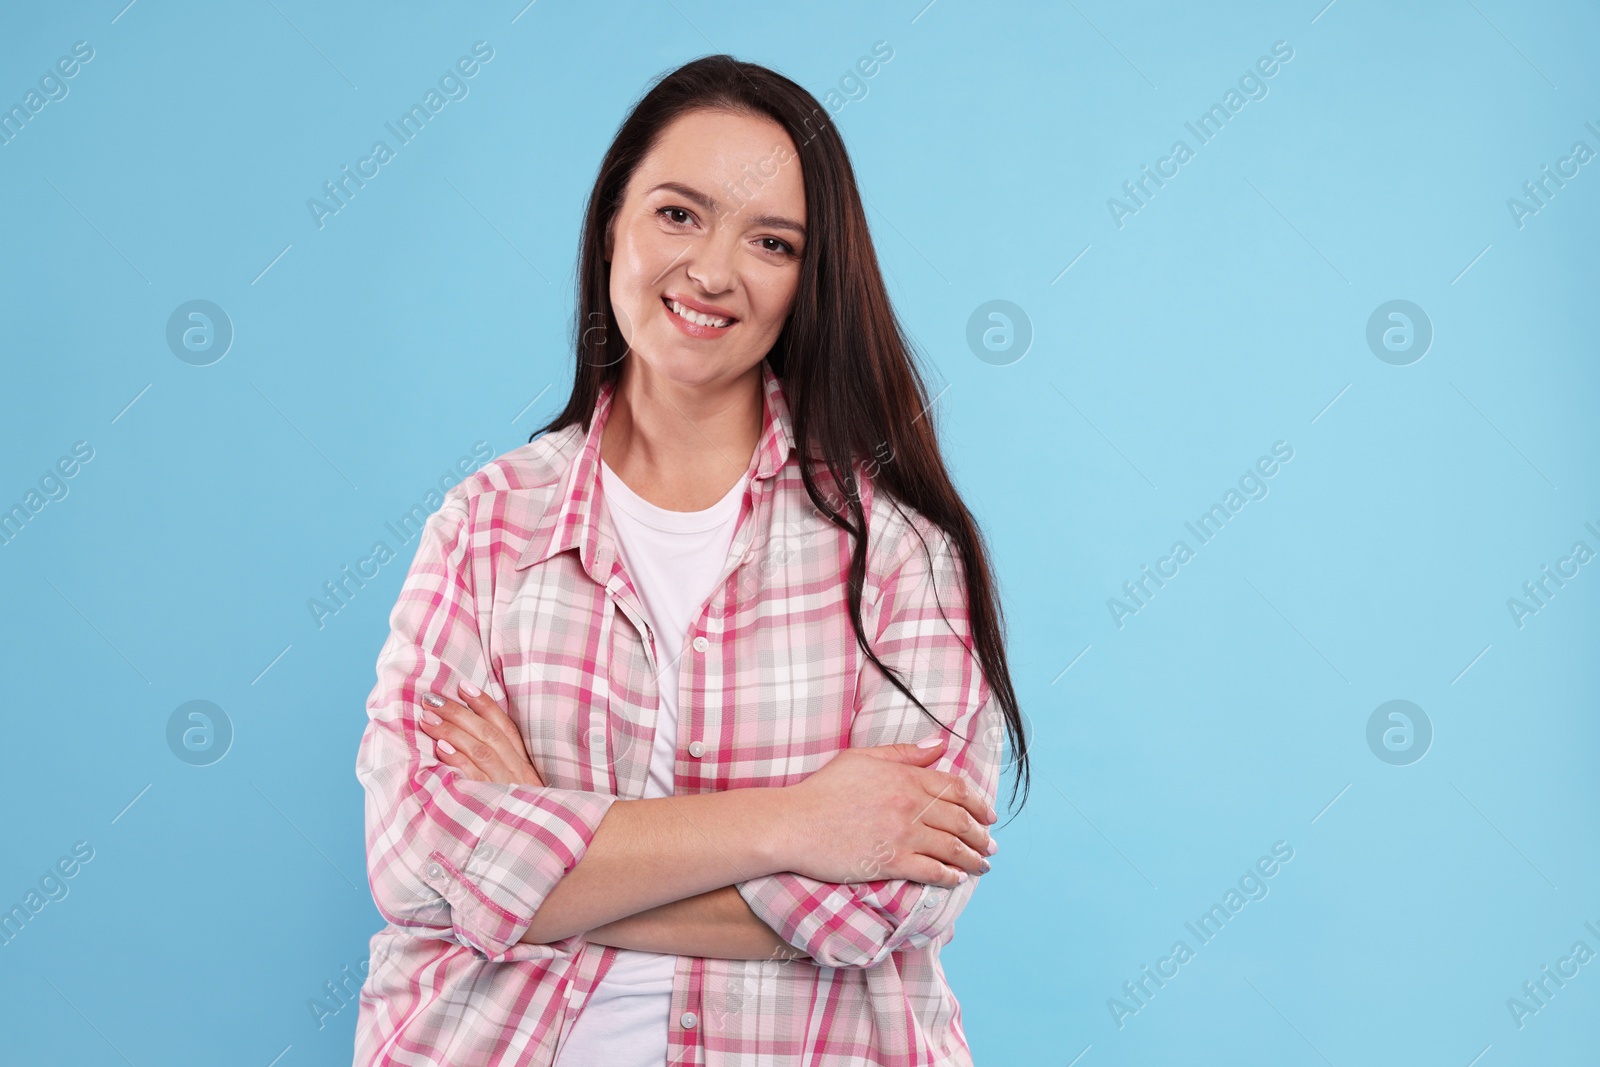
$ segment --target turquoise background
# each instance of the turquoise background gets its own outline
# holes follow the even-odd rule
[[[367,890],[356,752],[375,660],[414,541],[320,630],[306,606],[462,457],[511,450],[565,401],[577,226],[599,159],[627,108],[655,74],[713,50],[774,66],[826,100],[852,152],[889,285],[941,396],[934,413],[961,488],[988,533],[1005,595],[1013,670],[1033,731],[1035,787],[943,957],[979,1064],[1556,1064],[1592,1062],[1600,1039],[1600,961],[1591,961],[1519,1026],[1507,1002],[1581,940],[1600,953],[1599,728],[1600,563],[1590,562],[1519,626],[1506,602],[1582,542],[1600,552],[1600,388],[1595,339],[1600,161],[1589,162],[1520,226],[1507,202],[1582,142],[1600,151],[1599,13],[1582,3],[1248,4],[707,3],[199,3],[100,1],[0,11],[0,106],[10,107],[80,40],[95,54],[0,152],[1,508],[17,504],[81,440],[94,454],[0,551],[8,743],[0,907],[9,908],[81,840],[94,856],[0,953],[0,1060],[13,1063],[334,1065],[351,1061],[354,1003],[318,1027],[307,1003],[362,959],[380,920]],[[479,40],[495,57],[321,229],[305,205]],[[222,307],[236,334],[223,359],[195,367],[168,348],[168,317],[197,298]],[[220,761],[191,767],[168,746],[168,719],[192,699],[223,708],[234,736]],[[1368,318],[1391,299],[1420,306],[1434,333],[1423,357],[1397,366],[1367,344]],[[1294,454],[1207,545],[1185,531],[1278,441]],[[1294,854],[1207,945],[1186,930],[1279,841]],[[1278,42],[1294,53],[1208,144],[1186,130]],[[1386,763],[1368,743],[1368,718],[1391,699],[1420,707],[1433,737]],[[980,356],[966,341],[973,312],[997,298],[1020,307],[1032,345]],[[1119,628],[1107,603],[1182,538],[1195,555]],[[1194,156],[1119,227],[1107,203],[1182,138]],[[1181,939],[1194,955],[1143,1004],[1123,992]],[[840,80],[882,40],[894,57],[847,97]]]

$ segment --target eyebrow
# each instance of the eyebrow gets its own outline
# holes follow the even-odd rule
[[[692,201],[708,212],[718,213],[719,205],[715,199],[689,186],[676,182],[662,182],[651,190],[650,193],[665,190],[674,192]],[[805,238],[807,231],[803,225],[787,217],[770,214],[751,216],[750,223],[755,226],[790,230]]]

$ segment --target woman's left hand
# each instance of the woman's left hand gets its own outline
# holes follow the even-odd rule
[[[472,780],[517,784],[543,788],[546,784],[530,760],[517,725],[489,696],[466,683],[460,683],[458,688],[463,704],[432,693],[424,694],[418,716],[419,728],[434,740],[439,760]]]

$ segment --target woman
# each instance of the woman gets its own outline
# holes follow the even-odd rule
[[[926,412],[928,401],[883,286],[845,148],[814,97],[769,69],[714,55],[671,72],[636,104],[604,159],[589,203],[582,241],[576,378],[567,408],[530,440],[455,486],[428,523],[391,619],[356,768],[365,789],[370,882],[387,927],[375,936],[358,1018],[357,1064],[680,1065],[971,1064],[971,1057],[938,955],[995,849],[989,831],[1005,739],[1026,779],[1025,740],[1004,654],[1001,616],[982,542],[944,467]]]

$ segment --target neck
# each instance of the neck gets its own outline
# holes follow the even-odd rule
[[[625,360],[602,436],[601,457],[637,495],[669,510],[700,510],[718,501],[747,470],[762,429],[761,365],[757,364],[729,380],[689,385],[667,380],[634,355]]]

